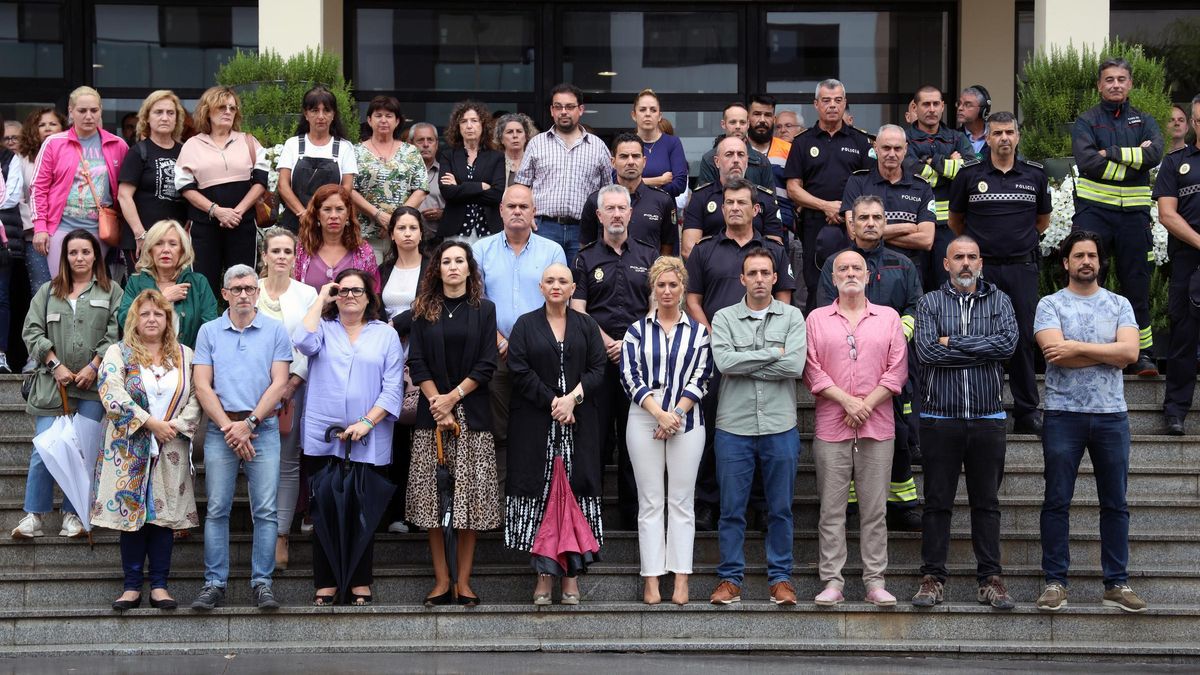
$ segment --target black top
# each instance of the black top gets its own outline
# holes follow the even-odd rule
[[[902,170],[900,180],[895,183],[890,182],[880,174],[877,166],[870,169],[856,171],[848,180],[841,200],[843,213],[851,209],[855,199],[865,194],[878,196],[884,201],[886,223],[936,223],[934,195],[929,183],[906,170]]]
[[[1153,192],[1153,198],[1157,200],[1162,197],[1174,197],[1178,199],[1177,212],[1195,230],[1200,231],[1200,150],[1194,145],[1190,145],[1168,154],[1161,164]],[[1181,244],[1173,235],[1168,238],[1171,244]]]
[[[679,235],[676,223],[676,204],[674,198],[662,190],[639,182],[638,188],[631,194],[632,210],[627,230],[628,236],[646,243],[661,251],[661,245],[667,245],[673,248],[679,243]],[[599,189],[587,197],[580,220],[580,244],[585,245],[594,241],[602,236],[601,227],[597,214]]]
[[[869,251],[852,244],[849,248],[832,254],[823,262],[815,307],[822,307],[831,304],[838,294],[832,279],[832,263],[840,253],[850,249],[861,254],[867,263],[868,281],[865,292],[867,298],[872,304],[889,306],[902,316],[915,316],[916,306],[922,295],[922,278],[911,259],[903,253],[882,244]]]
[[[718,182],[700,185],[693,193],[685,210],[683,229],[700,229],[705,237],[716,235],[726,227],[722,207],[724,201],[723,186]],[[784,233],[779,207],[771,191],[757,185],[753,196],[760,207],[752,222],[755,231],[765,236],[776,236],[782,238]]]
[[[784,168],[785,179],[800,178],[806,191],[821,200],[840,200],[848,179],[855,170],[874,167],[875,159],[868,135],[859,129],[843,124],[837,132],[829,134],[817,126],[811,127],[795,137]],[[819,218],[823,224],[825,220],[823,212],[802,208],[801,219]]]
[[[740,280],[743,259],[746,252],[755,247],[763,247],[774,256],[777,280],[772,292],[791,291],[797,288],[790,262],[783,246],[756,233],[745,246],[740,246],[722,231],[715,236],[704,238],[696,245],[686,263],[686,268],[688,275],[687,292],[702,294],[702,306],[709,323],[717,311],[741,301],[747,293]]]
[[[442,300],[443,304],[440,321],[443,325],[443,337],[445,348],[447,354],[461,354],[465,352],[468,335],[469,323],[468,315],[472,308],[468,307],[466,295],[455,298],[449,298],[443,295]],[[468,367],[462,361],[450,358],[445,365],[449,383],[453,386],[462,381],[468,375]]]
[[[573,298],[587,301],[587,312],[611,338],[620,340],[629,326],[648,312],[650,292],[647,273],[660,252],[646,243],[627,238],[619,253],[603,240],[593,242],[584,246],[576,258],[573,272],[576,288]]]
[[[438,229],[438,237],[454,237],[464,235],[466,212],[469,205],[476,204],[482,206],[489,234],[499,232],[503,225],[498,211],[505,185],[504,153],[481,147],[476,157],[472,178],[468,179],[467,150],[462,147],[440,150],[437,160],[440,168],[438,188],[446,203]],[[454,175],[457,185],[440,184],[441,176]],[[482,189],[484,182],[490,186],[487,190]]]
[[[419,318],[413,318],[411,328],[408,361],[410,376],[415,385],[431,379],[440,393],[450,393],[466,376],[480,385],[463,400],[469,430],[490,431],[492,427],[491,405],[488,386],[498,361],[496,341],[495,306],[490,300],[482,299],[478,308],[466,303],[454,311],[454,320],[448,318],[448,309],[444,308],[442,318],[435,323]],[[428,400],[420,395],[415,424],[417,428],[435,428],[436,424],[430,412]],[[448,307],[453,310],[457,302],[452,302]]]
[[[965,214],[965,232],[977,241],[983,257],[1011,257],[1029,254],[1039,246],[1039,235],[1036,228],[1037,216],[1052,212],[1052,200],[1047,176],[1039,164],[1018,159],[1010,171],[1002,172],[989,161],[974,160],[964,165],[951,185],[949,200],[949,211]]]
[[[118,178],[119,182],[135,185],[136,190],[133,197],[138,216],[144,228],[148,230],[160,220],[171,219],[185,224],[187,217],[187,204],[175,188],[175,165],[183,144],[175,143],[170,149],[164,149],[149,139],[143,139],[131,147],[120,167]],[[132,249],[136,245],[129,225],[123,223],[121,233],[121,249]]]

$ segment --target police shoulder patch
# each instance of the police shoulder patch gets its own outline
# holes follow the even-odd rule
[[[769,195],[773,195],[774,194],[773,190],[767,188],[759,184],[755,184],[755,187],[757,190]]]
[[[600,241],[601,240],[597,239],[581,246],[579,250],[581,252],[590,248],[596,245]]]
[[[697,185],[695,191],[699,191],[708,187],[714,184],[714,182],[708,182],[701,184]]]
[[[962,166],[963,169],[973,166],[981,164],[981,160],[977,158],[973,158],[965,161]]]
[[[852,175],[864,175],[869,173],[871,169],[863,168],[865,169],[861,169],[853,171],[852,170]]]
[[[1037,162],[1030,160],[1021,158],[1021,161],[1027,165],[1035,167],[1039,169],[1044,169],[1043,165]]]

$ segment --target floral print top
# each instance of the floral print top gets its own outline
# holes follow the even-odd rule
[[[403,204],[413,192],[419,190],[428,192],[427,174],[425,164],[415,146],[402,142],[390,161],[382,160],[368,149],[365,142],[355,146],[359,172],[355,176],[354,189],[365,198],[368,203],[387,212],[392,211]],[[374,239],[382,235],[378,223],[367,214],[360,213],[358,219],[362,234],[366,239]]]

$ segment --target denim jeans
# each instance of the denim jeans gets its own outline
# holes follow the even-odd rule
[[[239,464],[243,466],[247,477],[250,503],[253,520],[253,536],[250,583],[252,588],[260,584],[270,585],[275,561],[274,555],[277,532],[277,492],[280,474],[280,446],[277,417],[264,419],[256,430],[257,437],[253,441],[255,458],[244,462],[226,445],[221,429],[209,421],[204,444],[205,480],[208,503],[204,535],[205,584],[225,588],[229,573],[229,521]]]
[[[18,271],[18,267],[22,265],[21,261],[10,260],[8,266],[0,269],[0,353],[6,353],[8,349],[11,311],[11,303],[10,299],[13,274]]]
[[[1092,414],[1047,410],[1044,414],[1043,439],[1045,494],[1040,521],[1040,530],[1043,552],[1042,565],[1046,582],[1057,582],[1066,585],[1070,561],[1069,542],[1069,512],[1080,462],[1086,448],[1092,460],[1100,506],[1101,566],[1106,587],[1127,583],[1129,514],[1126,501],[1126,494],[1130,447],[1130,433],[1127,413]]]
[[[138,531],[121,531],[120,536],[120,549],[123,569],[125,577],[124,591],[142,591],[146,570],[146,561],[149,560],[148,573],[151,589],[166,589],[174,538],[174,530],[151,524],[146,524]]]
[[[34,248],[31,240],[26,240],[25,245],[25,265],[29,279],[31,295],[37,292],[40,287],[51,280],[51,276],[47,257],[39,253]]]
[[[537,227],[536,233],[557,243],[563,248],[568,265],[573,266],[580,247],[580,224],[565,225],[556,221],[538,216],[536,219]]]
[[[43,514],[53,510],[53,501],[55,481],[35,448],[31,454],[26,486],[24,508],[25,512]],[[69,403],[75,408],[78,413],[91,420],[100,421],[104,418],[103,408],[99,401],[90,400],[70,399]],[[51,427],[57,416],[36,416],[35,421],[35,435],[42,433]],[[62,506],[62,513],[77,513],[76,507],[64,496]]]
[[[718,577],[742,586],[745,563],[744,544],[746,524],[745,514],[757,465],[762,474],[768,514],[768,527],[765,543],[768,583],[773,584],[790,579],[793,565],[793,536],[792,505],[800,442],[796,429],[760,436],[743,436],[717,429],[715,439],[716,467],[720,493],[721,512],[718,534],[721,562],[717,569]]]

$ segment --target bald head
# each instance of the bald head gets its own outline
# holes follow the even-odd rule
[[[532,231],[534,215],[534,206],[533,193],[529,187],[514,183],[505,190],[502,197],[500,211],[505,230],[511,235],[525,235]]]
[[[564,264],[555,262],[544,269],[540,283],[540,290],[548,306],[565,307],[575,291],[575,286],[571,269]]]
[[[865,290],[868,275],[865,258],[857,252],[852,250],[847,250],[838,254],[833,260],[832,279],[840,297],[862,294]]]
[[[733,178],[743,178],[748,164],[748,152],[746,144],[742,139],[734,136],[727,136],[717,144],[714,158],[714,162],[723,185]]]

